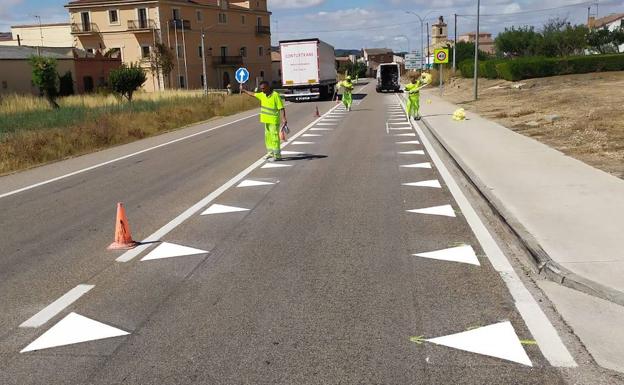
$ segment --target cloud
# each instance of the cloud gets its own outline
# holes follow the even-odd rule
[[[0,3],[0,18],[10,18],[10,13],[14,11],[16,6],[23,2],[23,0],[2,0]]]
[[[273,8],[277,9],[300,8],[307,8],[321,5],[321,4],[325,3],[325,0],[269,0],[269,9],[273,9]]]

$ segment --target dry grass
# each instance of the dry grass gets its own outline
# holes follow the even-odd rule
[[[531,137],[595,167],[624,179],[624,111],[621,104],[624,99],[624,72],[608,72],[524,80],[514,85],[523,84],[519,90],[513,87],[514,83],[498,80],[480,79],[479,101],[472,101],[472,79],[453,78],[446,88],[444,97],[484,116],[493,119],[522,134]],[[545,118],[549,115],[558,115],[559,119],[550,122]]]
[[[241,96],[227,96],[215,93],[205,97],[199,96],[168,97],[158,101],[135,102],[141,108],[111,109],[103,109],[101,104],[97,104],[97,113],[90,114],[87,110],[88,119],[82,119],[67,126],[59,126],[42,129],[20,129],[5,133],[0,136],[0,175],[24,169],[49,162],[83,154],[144,138],[218,116],[225,116],[256,107],[258,103],[252,98]],[[83,103],[77,96],[65,103]],[[100,103],[108,103],[107,98],[96,100]],[[36,108],[36,102],[26,107],[31,109]],[[86,103],[96,103],[91,99],[86,98]],[[53,114],[55,111],[44,111],[45,114]],[[88,110],[83,104],[81,108]]]

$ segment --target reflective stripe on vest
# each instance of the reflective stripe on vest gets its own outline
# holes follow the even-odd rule
[[[261,114],[270,116],[271,117],[278,117],[279,115],[279,110],[273,108],[262,106],[261,107]]]

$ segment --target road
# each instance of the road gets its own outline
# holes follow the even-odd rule
[[[557,366],[573,366],[548,321],[539,317],[539,309],[500,259],[494,259],[493,244],[483,245],[488,236],[470,218],[470,208],[457,199],[448,176],[422,137],[404,118],[399,96],[378,93],[369,85],[359,88],[353,112],[346,112],[329,102],[292,104],[286,108],[295,138],[284,148],[291,153],[279,168],[269,168],[259,159],[264,152],[260,126],[254,117],[21,192],[0,198],[1,226],[0,287],[0,384],[553,384],[565,384]],[[125,202],[135,239],[151,241],[134,253],[108,252],[117,201]],[[82,294],[39,313],[77,286]],[[324,117],[317,121],[312,112],[317,104]],[[167,224],[162,237],[149,237]],[[245,210],[229,212],[226,206]]]

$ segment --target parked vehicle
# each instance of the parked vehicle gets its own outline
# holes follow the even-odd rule
[[[337,81],[334,47],[318,39],[311,39],[280,41],[282,76],[282,87],[288,91],[283,95],[287,99],[298,101],[316,100],[321,99],[326,100],[332,98]]]
[[[376,77],[377,81],[376,92],[382,92],[387,91],[396,92],[400,91],[400,66],[396,63],[385,63],[378,66]]]

